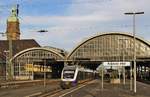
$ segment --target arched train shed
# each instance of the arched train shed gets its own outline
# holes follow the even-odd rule
[[[46,75],[49,76],[57,77],[59,76],[64,64],[64,62],[63,64],[64,58],[65,56],[60,52],[59,52],[56,50],[49,48],[37,47],[33,47],[35,48],[30,48],[22,51],[18,53],[13,57],[11,61],[12,61],[14,68],[14,78],[17,79],[34,79],[34,75],[38,74],[42,74],[37,76],[43,76],[42,73],[45,72],[50,75]]]
[[[104,62],[121,61],[133,61],[134,51],[134,38],[132,34],[125,33],[119,32],[110,32],[108,33],[103,33],[89,38],[85,40],[76,46],[72,51],[67,57],[67,60],[77,62],[79,62],[83,64],[90,64],[90,67],[95,67],[91,64],[96,64],[97,67],[100,63],[100,62]],[[150,57],[150,43],[141,38],[137,37],[136,38],[135,42],[136,50],[136,54],[137,60],[135,61],[139,61],[148,60]]]

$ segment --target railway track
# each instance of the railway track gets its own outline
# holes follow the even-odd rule
[[[8,82],[0,83],[0,88],[16,88],[29,87],[35,85],[39,84],[37,85],[42,84],[43,84],[43,80],[35,80],[33,81],[16,81]],[[57,83],[59,82],[59,80],[57,81],[53,80],[55,81],[51,81],[47,80],[46,83],[46,84]]]
[[[94,80],[90,81],[92,80],[88,81],[85,81],[74,87],[72,87],[68,89],[61,89],[60,87],[52,91],[48,91],[44,93],[41,93],[40,95],[32,96],[28,96],[31,97],[55,97],[59,94],[65,94],[70,91],[77,90],[75,89],[82,88],[84,86],[85,86]]]
[[[38,97],[52,97],[52,96],[57,94],[65,90],[62,89],[60,88],[57,89],[49,92],[46,92],[42,94],[38,95]]]

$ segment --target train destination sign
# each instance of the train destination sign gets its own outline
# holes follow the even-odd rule
[[[103,62],[103,65],[106,66],[130,66],[130,62]]]

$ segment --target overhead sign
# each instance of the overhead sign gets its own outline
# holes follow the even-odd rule
[[[103,65],[106,66],[130,66],[130,62],[103,62]]]

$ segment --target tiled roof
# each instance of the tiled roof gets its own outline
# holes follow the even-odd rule
[[[23,39],[21,40],[12,40],[13,55],[14,55],[19,52],[28,48],[36,47],[40,47],[40,46],[35,40],[31,39]],[[8,51],[9,47],[9,45],[8,47],[9,43],[8,40],[0,40],[0,60],[5,60],[6,58],[6,52],[4,51]]]

